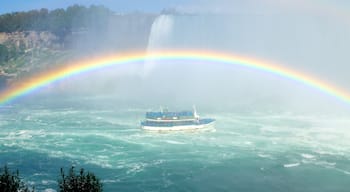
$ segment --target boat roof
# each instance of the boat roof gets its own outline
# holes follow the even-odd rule
[[[161,118],[178,117],[189,117],[189,116],[193,117],[194,115],[195,114],[191,111],[181,111],[179,112],[146,112],[146,118],[154,119],[155,118]]]

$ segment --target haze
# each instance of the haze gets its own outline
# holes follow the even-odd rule
[[[350,47],[350,39],[348,35],[350,31],[349,15],[340,5],[347,6],[345,2],[330,3],[315,1],[308,2],[300,1],[289,1],[277,2],[268,0],[262,1],[223,1],[197,1],[185,4],[180,2],[171,9],[160,14],[154,13],[148,17],[124,15],[124,19],[116,20],[109,20],[107,28],[94,30],[73,40],[71,46],[79,57],[85,57],[90,54],[97,55],[143,50],[150,53],[165,49],[196,50],[211,50],[217,52],[231,53],[255,58],[259,58],[292,68],[338,86],[345,90],[350,91],[348,72],[349,68],[347,51]],[[296,82],[259,71],[228,65],[208,63],[198,64],[185,63],[178,61],[164,63],[157,61],[146,61],[138,64],[101,70],[72,78],[60,83],[61,87],[58,91],[70,94],[103,95],[115,95],[116,100],[121,99],[134,103],[146,103],[152,105],[190,106],[194,104],[205,107],[216,108],[224,108],[230,110],[261,110],[325,112],[333,113],[348,109],[346,104],[317,90]]]

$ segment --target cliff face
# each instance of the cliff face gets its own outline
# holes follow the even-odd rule
[[[143,49],[147,47],[147,45],[151,27],[157,15],[150,14],[134,13],[135,14],[115,15],[111,16],[108,20],[103,23],[94,24],[88,28],[80,28],[66,33],[63,37],[59,37],[52,33],[47,31],[19,31],[8,33],[0,32],[0,44],[5,45],[9,50],[14,49],[18,51],[28,52],[32,49],[55,49],[53,50],[62,49],[77,49],[82,51],[86,51],[86,49],[90,49],[94,51],[118,50],[133,49]]]
[[[6,41],[8,37],[7,33],[1,32],[0,33],[0,44],[3,44],[5,41],[6,43]]]
[[[26,49],[39,48],[59,48],[60,46],[61,45],[57,42],[58,38],[53,34],[49,32],[26,31],[24,32],[2,33],[0,33],[0,44],[3,44],[9,48],[13,45],[17,50],[21,49],[28,50]]]
[[[35,61],[40,60],[41,54],[50,52],[54,50],[59,50],[62,46],[59,42],[57,37],[53,34],[45,31],[41,32],[33,31],[24,31],[22,32],[0,33],[0,87],[2,87],[15,78],[20,74],[29,71],[36,66],[36,67],[41,64]]]
[[[157,15],[138,13],[132,13],[134,14],[114,15],[103,23],[97,23],[92,25],[88,28],[80,28],[65,34],[64,36],[58,36],[53,33],[46,31],[17,31],[9,33],[0,32],[0,87],[10,82],[20,80],[24,77],[36,74],[38,71],[45,70],[56,65],[61,65],[74,58],[90,56],[94,54],[113,54],[117,52],[135,50],[139,51],[147,48],[151,27]]]

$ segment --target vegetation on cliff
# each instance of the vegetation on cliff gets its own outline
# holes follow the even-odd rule
[[[91,172],[85,172],[84,168],[77,172],[75,171],[74,167],[71,167],[66,175],[62,167],[60,171],[60,176],[58,180],[58,191],[61,192],[102,192],[103,188],[102,184],[99,178],[95,176],[95,174]],[[11,172],[5,164],[4,169],[0,168],[0,192],[35,192],[34,188],[30,189],[22,180],[19,176],[19,171]]]
[[[43,70],[58,62],[62,62],[70,58],[70,52],[66,46],[72,39],[72,34],[85,32],[91,29],[105,30],[113,12],[106,7],[93,5],[89,7],[74,5],[64,9],[57,9],[50,11],[47,9],[33,10],[25,12],[16,12],[0,15],[0,76],[3,76],[0,80],[0,86],[6,85],[6,81],[30,75],[32,71]]]
[[[26,77],[58,65],[66,63],[71,60],[96,54],[108,54],[128,50],[141,50],[147,47],[150,29],[154,20],[157,15],[137,12],[122,14],[118,14],[114,13],[106,7],[93,5],[89,7],[74,5],[64,9],[57,9],[53,10],[41,9],[24,12],[16,12],[0,15],[0,88],[14,81],[20,80]]]
[[[0,32],[4,32],[8,33],[22,31],[48,31],[56,35],[60,40],[64,40],[65,36],[75,31],[83,30],[91,26],[98,26],[103,28],[108,20],[108,18],[112,15],[112,11],[107,8],[103,6],[97,6],[93,5],[87,8],[87,7],[78,5],[74,5],[64,9],[57,9],[50,11],[47,9],[33,10],[26,12],[16,12],[0,15]]]

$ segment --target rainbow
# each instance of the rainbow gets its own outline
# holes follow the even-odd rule
[[[196,51],[190,50],[182,51],[165,51],[157,53],[148,54],[141,52],[133,52],[133,53],[99,57],[95,59],[81,60],[68,64],[63,67],[52,70],[21,81],[0,93],[0,105],[4,105],[17,98],[31,93],[54,82],[73,76],[103,68],[119,65],[126,65],[137,62],[142,63],[147,60],[179,60],[200,61],[212,63],[221,63],[229,65],[245,67],[265,72],[285,78],[290,79],[315,89],[329,95],[337,98],[345,103],[350,104],[350,95],[345,91],[333,85],[304,73],[288,68],[284,66],[262,60],[249,57],[240,56],[210,51]]]

